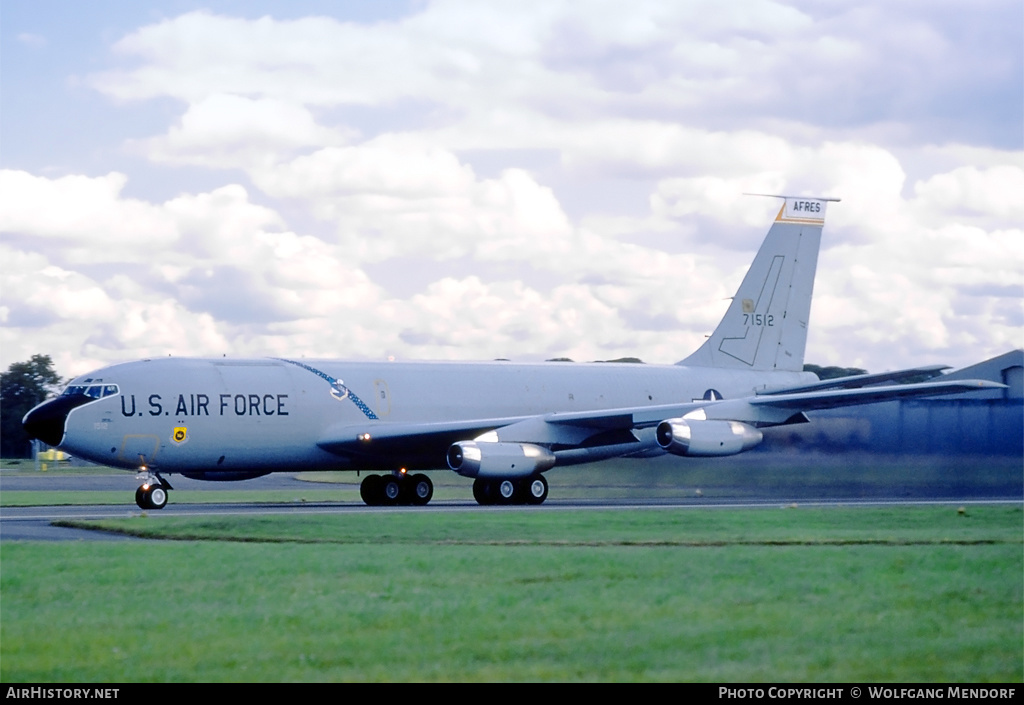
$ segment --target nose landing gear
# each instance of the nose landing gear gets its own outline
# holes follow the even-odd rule
[[[144,481],[142,485],[136,490],[135,497],[136,504],[143,509],[162,509],[168,502],[168,490],[173,489],[170,484],[156,473],[147,471],[139,474],[135,479]]]

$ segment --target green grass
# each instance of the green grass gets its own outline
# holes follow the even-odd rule
[[[104,527],[176,541],[2,544],[0,681],[34,681],[607,680],[1021,682],[1024,657],[1024,514],[1019,507],[973,506],[959,514],[955,507],[829,509],[427,512],[384,511],[322,516],[187,518],[155,515],[101,522]]]
[[[756,510],[682,510],[653,508],[636,510],[452,512],[435,511],[406,513],[382,511],[360,514],[195,517],[148,514],[129,518],[56,522],[60,525],[102,529],[147,538],[281,543],[378,544],[602,546],[613,545],[661,546],[886,544],[890,545],[987,544],[1023,544],[1024,515],[1019,508],[969,507],[960,512],[954,507],[894,508],[768,508]]]

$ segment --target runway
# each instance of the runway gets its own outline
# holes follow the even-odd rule
[[[18,507],[0,507],[0,541],[68,541],[79,540],[134,541],[143,540],[111,533],[55,526],[51,523],[58,520],[122,518],[141,515],[142,511],[134,504],[133,495],[138,483],[133,472],[111,472],[47,475],[0,472],[0,493],[24,491],[124,491],[125,503],[113,505],[73,505]],[[306,491],[317,484],[299,480],[288,474],[274,474],[240,483],[209,483],[176,476],[170,479],[177,490],[200,490],[214,492],[239,489],[268,490],[293,489]],[[254,513],[261,509],[274,513],[275,506],[280,511],[288,511],[293,505],[237,504],[176,504],[170,503],[159,515],[210,515],[242,513]],[[346,485],[325,485],[340,489]]]
[[[552,496],[541,506],[480,506],[468,497],[464,500],[435,500],[425,507],[368,507],[357,501],[343,502],[217,503],[188,504],[176,502],[172,500],[164,509],[145,512],[151,516],[203,516],[417,512],[491,512],[554,511],[574,509],[606,510],[709,509],[767,508],[797,505],[803,507],[836,507],[898,505],[945,505],[1022,504],[1021,498],[889,497],[830,499],[790,497],[772,497],[735,499],[676,498],[562,499]],[[0,508],[0,541],[131,541],[144,540],[102,532],[53,526],[51,522],[74,519],[130,518],[144,513],[131,501],[136,484],[133,474],[89,474],[40,477],[33,475],[8,475],[0,472],[0,492],[43,490],[108,490],[125,492],[125,503],[113,505],[82,505],[7,507]],[[308,490],[316,485],[283,473],[243,482],[244,489],[269,490],[287,489]],[[239,483],[208,483],[173,477],[175,489],[199,489],[211,492],[240,488]],[[358,488],[353,484],[331,484],[331,488]]]

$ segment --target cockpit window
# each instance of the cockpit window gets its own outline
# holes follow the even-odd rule
[[[70,385],[63,391],[62,396],[84,395],[92,398],[97,399],[118,394],[119,390],[118,385]]]

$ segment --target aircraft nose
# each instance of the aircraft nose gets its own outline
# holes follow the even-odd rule
[[[88,396],[75,394],[59,397],[43,403],[30,410],[22,420],[23,427],[31,438],[38,439],[51,446],[59,446],[65,434],[65,424],[69,413],[78,406],[91,400]]]

